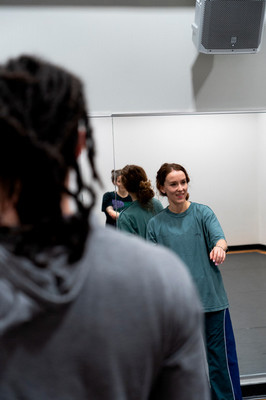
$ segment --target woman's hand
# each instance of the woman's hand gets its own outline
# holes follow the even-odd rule
[[[210,259],[216,264],[214,265],[219,265],[223,263],[225,260],[226,256],[227,244],[225,240],[221,240],[217,242],[217,243],[214,247],[210,253]]]

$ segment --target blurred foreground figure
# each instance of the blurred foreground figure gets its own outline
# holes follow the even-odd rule
[[[111,228],[98,227],[91,219],[90,212],[94,202],[93,191],[83,184],[77,161],[81,149],[86,145],[93,178],[98,179],[94,164],[94,145],[80,80],[62,69],[32,57],[23,56],[12,60],[0,68],[0,356],[0,400],[7,400],[99,400],[149,400],[153,399],[170,400],[209,400],[209,391],[204,365],[201,331],[202,313],[194,287],[186,269],[174,254],[134,237],[127,237]],[[76,189],[72,194],[68,187],[68,175],[73,169],[76,177]],[[81,200],[87,190],[91,195],[91,205],[83,204]],[[77,207],[68,206],[71,199]]]

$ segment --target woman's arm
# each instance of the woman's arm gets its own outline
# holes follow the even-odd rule
[[[119,212],[115,210],[114,209],[112,206],[108,206],[106,209],[106,211],[112,219],[117,220],[119,216]]]

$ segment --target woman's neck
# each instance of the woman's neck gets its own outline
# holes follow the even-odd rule
[[[191,203],[190,202],[186,200],[184,203],[180,204],[172,204],[174,203],[169,204],[169,207],[168,207],[171,212],[179,214],[180,213],[182,213],[186,211],[189,207]]]
[[[128,192],[124,189],[119,189],[118,187],[117,192],[117,193],[119,196],[124,198],[128,196]]]

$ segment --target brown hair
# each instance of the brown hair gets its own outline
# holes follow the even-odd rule
[[[151,183],[146,174],[146,173],[142,167],[135,165],[126,165],[121,172],[122,182],[126,190],[130,193],[134,193],[142,206],[147,206],[150,201],[154,196],[154,192],[151,186]]]
[[[182,165],[173,163],[164,163],[157,172],[156,181],[156,186],[158,190],[162,196],[167,196],[166,194],[161,191],[161,187],[164,186],[165,180],[168,174],[173,171],[182,171],[185,175],[187,183],[189,183],[190,179],[188,174],[186,170]],[[189,196],[189,194],[187,194],[186,200],[188,200]]]

